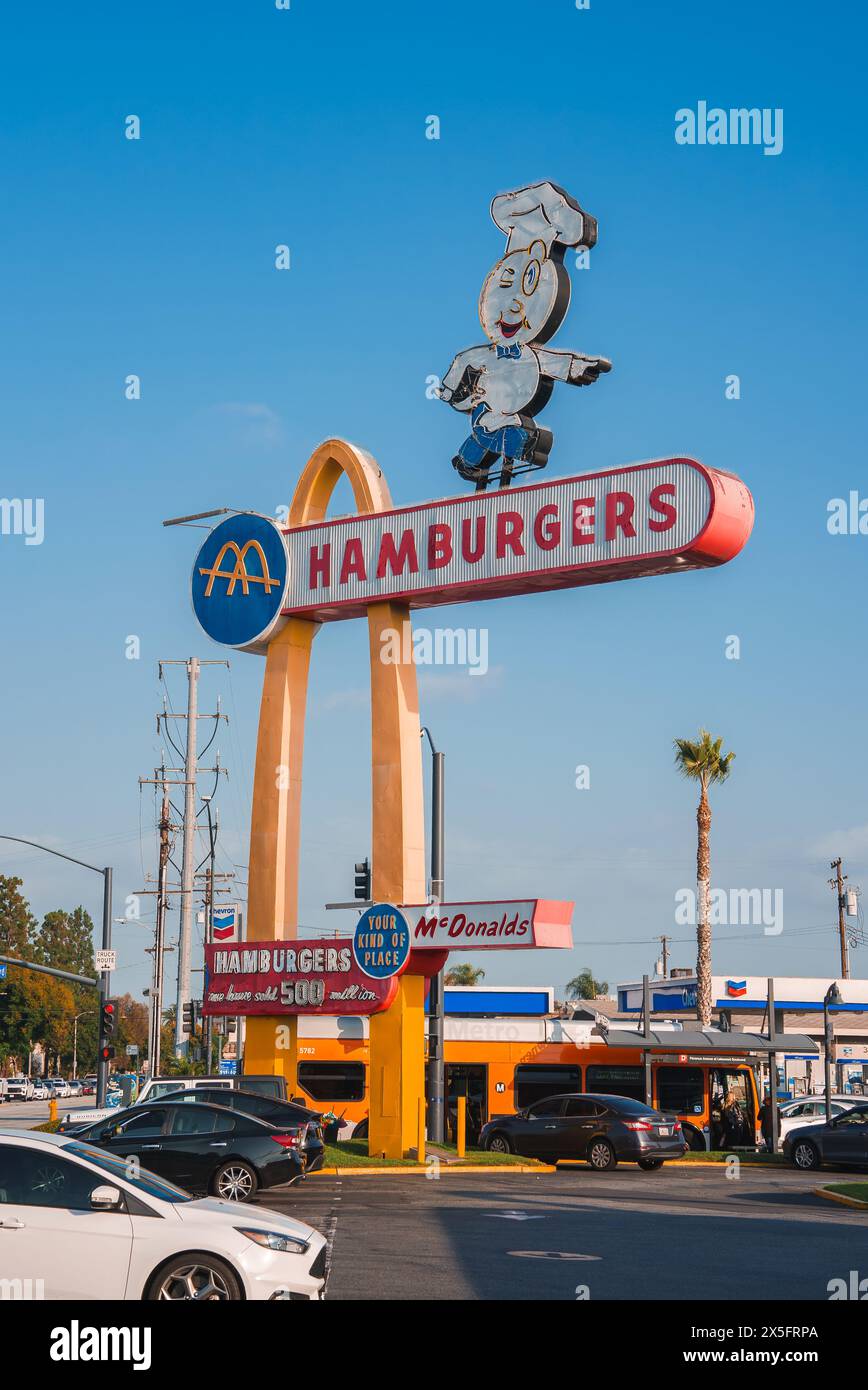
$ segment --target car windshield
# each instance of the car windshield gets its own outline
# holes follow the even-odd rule
[[[139,1169],[135,1176],[130,1173],[131,1165],[123,1157],[116,1157],[84,1143],[76,1142],[64,1146],[69,1153],[82,1157],[114,1177],[120,1178],[138,1191],[170,1203],[177,1204],[193,1200],[191,1194],[145,1169]]]

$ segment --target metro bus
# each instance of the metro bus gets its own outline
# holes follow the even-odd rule
[[[454,1138],[458,1096],[466,1097],[467,1141],[473,1145],[484,1122],[500,1114],[511,1114],[551,1095],[567,1092],[609,1093],[645,1100],[644,1054],[637,1034],[637,1047],[611,1047],[591,1032],[591,1024],[550,1017],[447,1017],[445,1023],[446,1118],[449,1135]],[[755,1148],[760,1142],[758,1087],[751,1062],[737,1059],[737,1044],[730,1060],[679,1059],[678,1053],[652,1061],[652,1105],[679,1118],[689,1147],[697,1151],[723,1147],[720,1111],[727,1092],[734,1092],[742,1112],[743,1142],[735,1147]],[[298,1092],[305,1103],[343,1119],[340,1139],[367,1136],[369,1081],[368,1019],[353,1017],[308,1017],[298,1019]]]

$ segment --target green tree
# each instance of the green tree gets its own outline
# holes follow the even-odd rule
[[[5,1068],[14,1072],[25,1068],[28,1054],[33,1042],[32,1024],[38,1007],[39,990],[34,983],[39,977],[10,964],[5,982],[0,983],[0,1060]],[[20,891],[23,882],[20,878],[0,875],[0,954],[31,961],[35,959],[36,922],[31,912],[29,904]]]
[[[475,986],[485,975],[485,970],[466,963],[461,963],[449,969],[444,978],[446,985],[459,986]]]
[[[710,843],[711,811],[708,793],[710,785],[723,782],[729,777],[735,753],[722,753],[722,738],[713,739],[707,730],[700,729],[698,739],[674,739],[676,768],[684,777],[699,783],[700,791],[697,815],[697,1008],[700,1027],[710,1026],[712,1008],[710,898]]]
[[[566,993],[568,998],[575,999],[591,1000],[599,996],[607,994],[609,986],[607,981],[595,981],[590,967],[585,967],[579,974],[568,982],[566,986]]]
[[[89,913],[79,905],[71,912],[60,908],[46,913],[35,939],[36,957],[41,963],[82,975],[95,977],[94,940],[94,925]],[[66,1004],[66,1019],[62,1030],[59,1025],[52,1033],[52,1043],[57,1043],[58,1062],[62,1070],[71,1069],[75,1042],[78,1073],[94,1070],[96,1066],[98,1042],[98,993],[95,987],[55,981],[64,987]],[[77,1030],[74,1023],[77,1016],[79,1020]]]

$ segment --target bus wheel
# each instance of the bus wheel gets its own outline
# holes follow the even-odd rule
[[[663,1167],[664,1159],[658,1159],[647,1158],[638,1160],[638,1167],[644,1171],[654,1171]]]
[[[486,1148],[489,1152],[507,1154],[514,1152],[513,1146],[508,1136],[501,1132],[495,1132],[488,1140]]]
[[[605,1171],[613,1169],[617,1163],[617,1157],[611,1144],[606,1139],[600,1138],[592,1141],[588,1151],[588,1161],[591,1167],[598,1171]]]
[[[683,1130],[684,1137],[687,1143],[689,1151],[694,1152],[706,1152],[706,1145],[703,1136],[696,1130],[692,1126],[684,1125]]]
[[[814,1143],[804,1139],[794,1146],[792,1152],[792,1163],[798,1168],[804,1170],[813,1170],[820,1167],[820,1154]]]

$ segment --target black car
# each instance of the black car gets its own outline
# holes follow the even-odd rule
[[[316,1111],[292,1102],[281,1101],[270,1096],[240,1088],[227,1090],[197,1086],[194,1090],[168,1094],[164,1099],[189,1104],[203,1103],[225,1107],[257,1118],[280,1129],[284,1133],[298,1132],[298,1147],[304,1159],[306,1171],[313,1172],[323,1166],[325,1154],[321,1115]],[[156,1100],[146,1104],[161,1104]]]
[[[679,1121],[630,1098],[606,1094],[574,1094],[549,1096],[513,1115],[496,1117],[483,1126],[480,1135],[481,1147],[493,1152],[514,1152],[553,1163],[562,1159],[586,1159],[593,1168],[602,1171],[614,1168],[619,1160],[637,1163],[644,1170],[659,1169],[666,1159],[681,1158],[687,1147]]]
[[[803,1170],[817,1169],[824,1163],[836,1166],[868,1167],[868,1104],[860,1104],[839,1115],[829,1123],[806,1126],[791,1130],[783,1141],[783,1153],[794,1166]]]
[[[304,1175],[304,1161],[298,1146],[298,1135],[223,1106],[167,1100],[130,1107],[75,1134],[76,1139],[86,1141],[119,1156],[138,1159],[142,1166],[188,1190],[208,1193],[226,1200],[247,1201],[259,1189],[288,1184]]]

